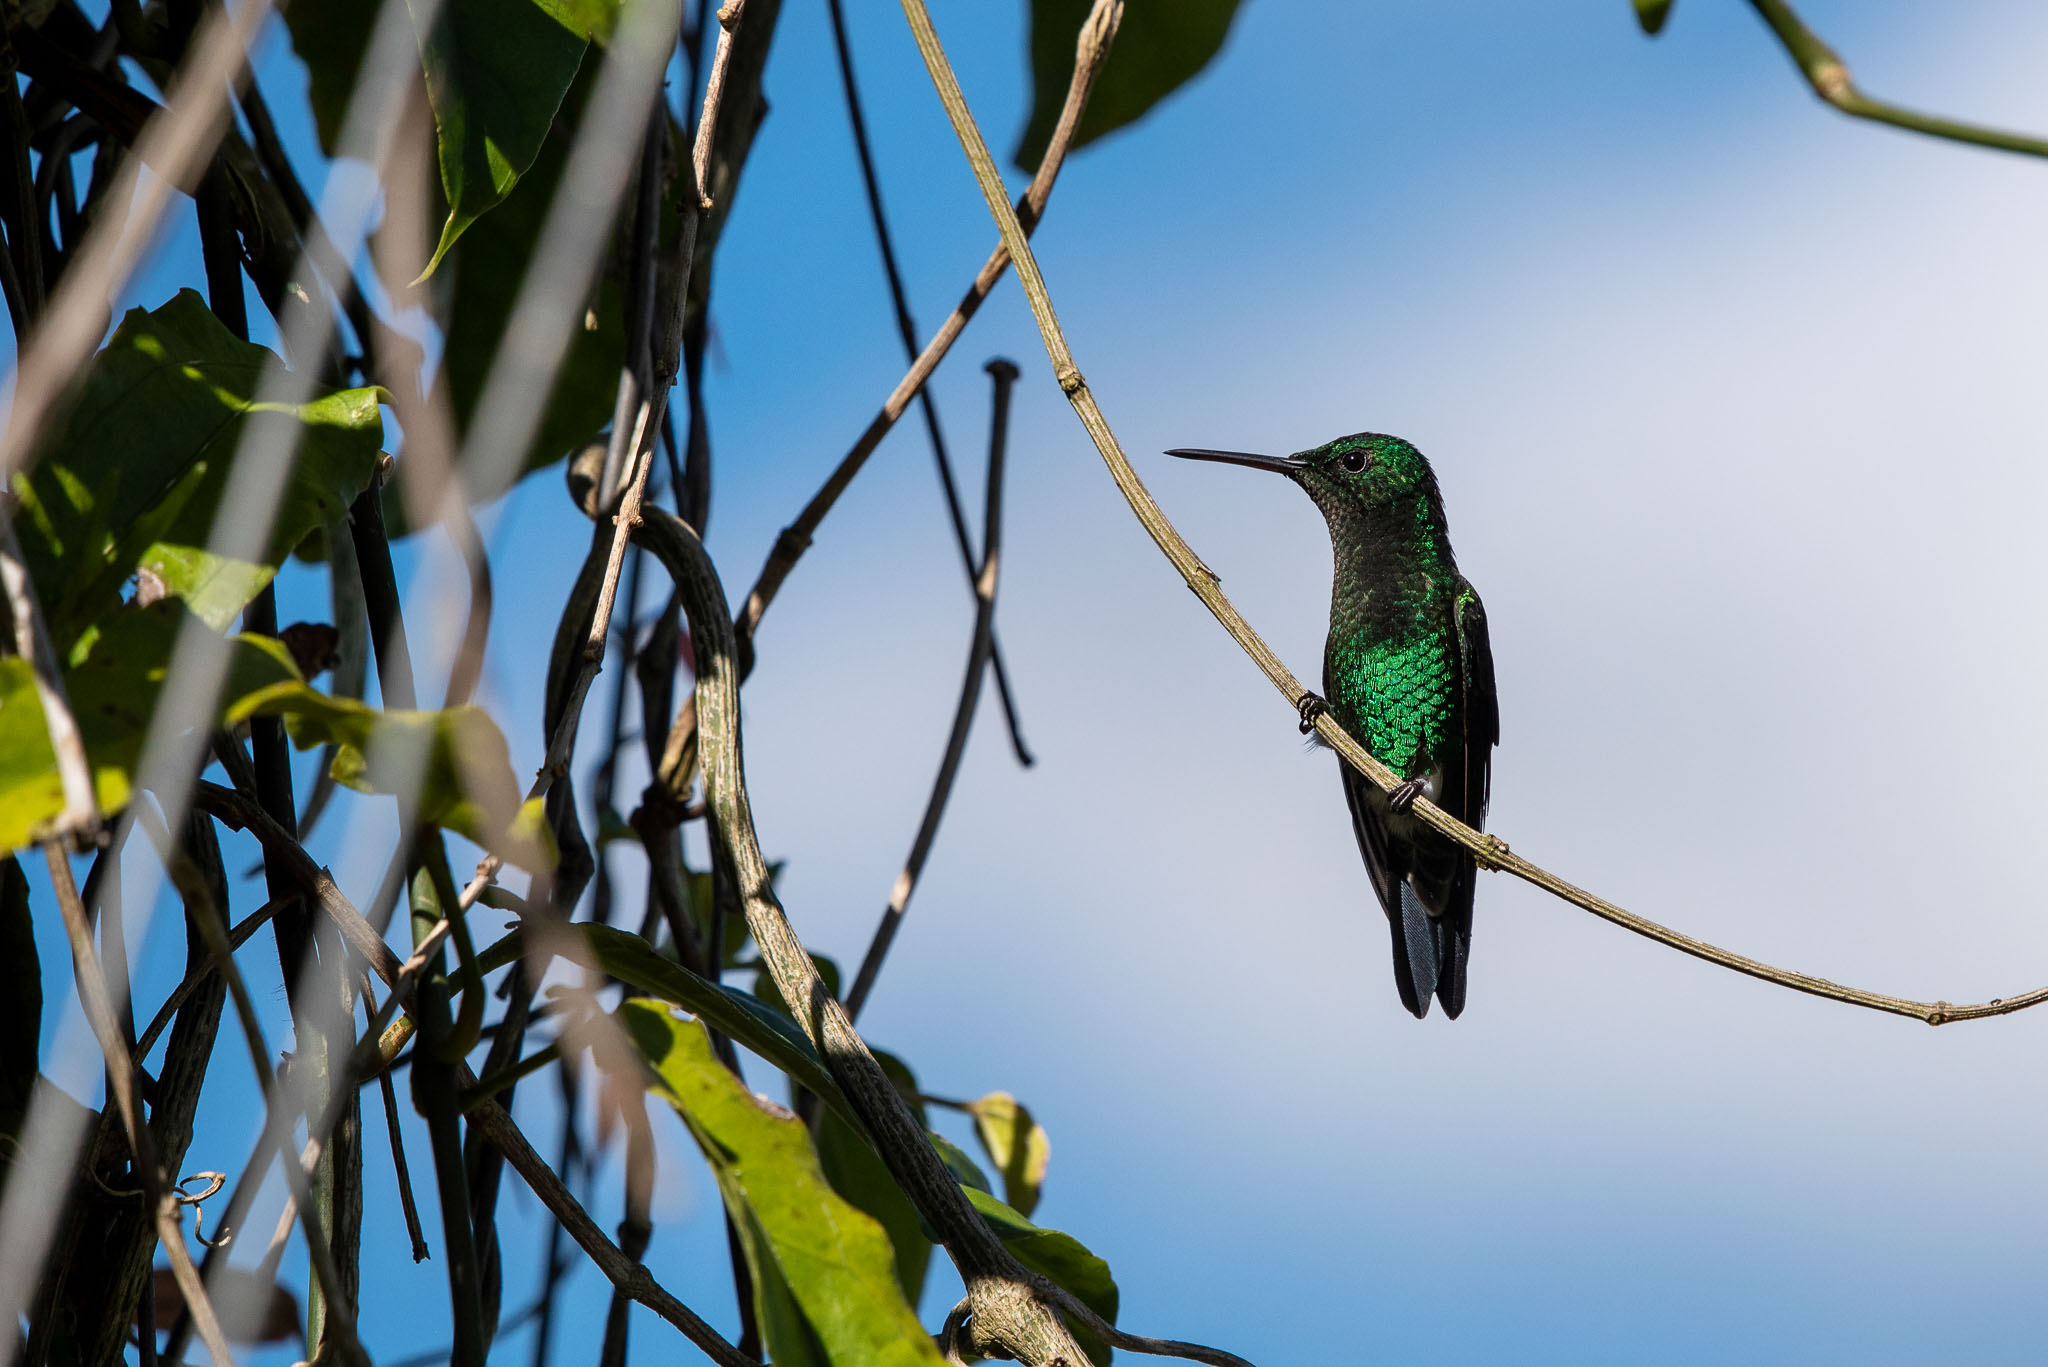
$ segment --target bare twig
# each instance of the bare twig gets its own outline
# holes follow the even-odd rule
[[[917,336],[885,211],[855,74],[841,0],[828,0],[828,12],[864,189],[897,325],[908,361],[915,362],[919,351]],[[971,593],[977,580],[977,563],[932,390],[928,386],[920,388],[917,396],[932,450],[950,523]],[[1014,752],[1020,764],[1029,767],[1035,762],[1025,746],[1000,642],[991,641],[990,660]]]
[[[1170,523],[1135,472],[1074,361],[1024,231],[1008,203],[997,167],[970,113],[921,0],[901,0],[922,53],[991,211],[1015,258],[1017,270],[1059,382],[1136,516],[1194,593],[1298,712],[1305,688],[1223,594],[1218,579]],[[1906,999],[1850,987],[1773,966],[1724,950],[1630,913],[1511,853],[1505,840],[1469,828],[1426,800],[1417,800],[1413,809],[1426,823],[1473,853],[1481,867],[1507,872],[1593,914],[1671,948],[1775,984],[1843,1003],[1916,1018],[1931,1025],[2008,1014],[2048,1001],[2048,987],[1975,1005]],[[1315,719],[1316,732],[1351,765],[1386,791],[1401,782],[1395,773],[1369,754],[1325,712]]]
[[[931,849],[965,750],[984,679],[992,659],[994,610],[999,561],[1002,490],[1007,442],[1010,392],[1019,375],[1017,365],[1005,359],[995,359],[985,367],[993,378],[993,398],[982,555],[974,585],[977,607],[967,666],[946,748],[914,842],[844,1003],[849,1020],[856,1020],[891,945]]]
[[[139,1066],[149,1053],[158,1037],[170,1024],[178,1009],[197,989],[217,973],[215,962],[209,956],[204,962],[195,966],[164,1001],[136,1042],[134,1056]],[[232,927],[226,939],[231,950],[237,949],[270,919],[278,903],[268,902]]]
[[[1011,262],[1009,247],[999,242],[948,319],[941,325],[863,433],[795,520],[779,535],[735,622],[737,663],[742,681],[751,671],[754,658],[753,639],[763,615],[799,559],[808,548],[819,525],[938,366]],[[1017,214],[1027,233],[1038,224],[1122,15],[1122,0],[1095,0],[1078,36],[1075,68],[1059,119],[1037,172],[1017,204]],[[696,764],[697,723],[694,696],[680,703],[657,771],[660,784],[677,801],[685,799]]]
[[[291,1117],[303,1112],[309,1121],[308,1163],[298,1167],[288,1157],[284,1165],[289,1202],[282,1220],[290,1220],[293,1211],[316,1211],[307,1172],[317,1160],[354,1087],[351,1078],[338,1074],[328,1077],[326,1094],[313,1099],[318,1102],[294,1108],[286,1102],[255,1007],[230,945],[222,908],[147,803],[137,803],[133,809],[191,911],[191,921],[200,934],[233,1003],[267,1111],[266,1135],[279,1144],[288,1136]],[[312,1268],[329,1308],[326,1335],[345,1358],[365,1362],[355,1334],[355,1313],[325,1232],[316,1221],[308,1221],[303,1231]],[[302,1079],[295,1078],[302,1096],[307,1092]],[[214,1251],[209,1249],[207,1264],[214,1263]]]
[[[669,1322],[716,1362],[728,1367],[758,1367],[757,1363],[740,1353],[697,1315],[662,1287],[644,1266],[627,1257],[603,1232],[567,1188],[527,1142],[509,1115],[494,1102],[486,1100],[472,1113],[471,1120],[502,1153],[555,1218],[613,1285]]]
[[[105,978],[92,944],[91,930],[72,875],[67,854],[57,841],[47,840],[42,846],[74,958],[82,1006],[105,1058],[109,1081],[134,1160],[134,1167],[178,1283],[200,1333],[216,1363],[232,1367],[233,1361],[222,1327],[184,1242],[179,1220],[179,1201],[166,1191],[152,1136],[142,1114],[134,1066],[119,1032]]]
[[[573,747],[583,699],[603,659],[624,555],[633,528],[638,524],[654,453],[654,440],[680,361],[683,314],[703,203],[698,163],[708,157],[731,51],[732,35],[741,18],[744,0],[734,0],[719,11],[721,33],[701,116],[697,155],[679,196],[680,222],[672,267],[662,273],[662,296],[645,301],[653,345],[651,384],[637,407],[630,446],[633,476],[616,515],[616,529],[583,656],[535,787],[536,794],[566,769]]]
[[[1816,95],[1824,102],[1850,116],[1899,127],[1938,138],[2037,157],[2048,157],[2048,140],[1927,115],[1869,97],[1856,87],[1845,62],[1802,22],[1797,13],[1782,0],[1751,0],[1752,6],[1767,23]]]
[[[742,676],[751,671],[754,634],[769,603],[810,543],[819,524],[933,372],[1012,261],[1011,247],[1004,241],[996,247],[953,312],[933,336],[856,443],[796,519],[780,534],[736,621],[738,658]],[[1122,16],[1122,0],[1095,0],[1077,38],[1076,65],[1060,116],[1039,168],[1014,211],[1027,236],[1039,221]]]

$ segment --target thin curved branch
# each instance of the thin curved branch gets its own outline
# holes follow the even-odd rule
[[[1039,268],[1003,190],[1000,173],[968,109],[922,0],[901,0],[922,54],[989,206],[1010,249],[1057,378],[1135,515],[1187,584],[1298,713],[1305,688],[1224,595],[1218,579],[1171,524],[1135,472],[1074,361]],[[1510,873],[1588,912],[1652,940],[1717,965],[1787,988],[1847,1004],[1915,1018],[1932,1025],[2008,1014],[2048,1001],[2048,985],[2018,996],[1965,1005],[1902,998],[1851,987],[1763,963],[1701,941],[1620,908],[1511,853],[1506,842],[1468,827],[1430,802],[1418,798],[1412,810],[1430,826],[1472,852],[1482,867]],[[1315,719],[1316,732],[1352,766],[1386,791],[1398,785],[1399,776],[1371,756],[1325,713]]]
[[[2048,157],[2048,140],[1927,115],[1867,96],[1856,86],[1845,62],[1803,23],[1795,11],[1782,0],[1750,0],[1753,7],[1768,24],[1815,94],[1822,100],[1845,114],[1948,140],[2036,157]]]
[[[874,983],[910,901],[934,840],[966,747],[981,691],[994,659],[993,623],[1001,537],[1001,503],[1011,389],[1020,374],[1016,364],[998,357],[985,367],[995,380],[982,554],[974,582],[977,609],[967,666],[947,745],[910,852],[892,890],[888,903],[844,1003],[849,1019],[856,1019]]]

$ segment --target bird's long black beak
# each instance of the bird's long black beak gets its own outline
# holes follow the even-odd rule
[[[1253,468],[1283,473],[1291,473],[1306,467],[1307,462],[1297,457],[1286,457],[1218,450],[1178,448],[1165,451],[1167,455],[1189,459],[1236,464]]]

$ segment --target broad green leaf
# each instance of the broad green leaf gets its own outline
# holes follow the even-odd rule
[[[994,1091],[968,1106],[974,1119],[977,1137],[1002,1177],[1005,1202],[1027,1217],[1037,1205],[1049,1161],[1049,1137],[1024,1106],[1008,1092]]]
[[[337,747],[330,771],[337,782],[360,792],[416,794],[418,819],[457,833],[520,867],[535,871],[552,870],[558,855],[538,803],[525,802],[511,769],[508,747],[498,726],[483,709],[469,704],[439,711],[382,711],[356,700],[328,696],[301,682],[240,700],[228,711],[231,721],[255,714],[282,715],[294,743],[303,749],[331,743]]]
[[[1155,104],[1201,71],[1220,49],[1238,9],[1240,0],[1128,0],[1118,32],[1094,85],[1072,144],[1075,149],[1140,118]],[[1062,108],[1073,73],[1077,37],[1091,0],[1031,0],[1030,49],[1034,97],[1031,116],[1014,157],[1018,167],[1035,170],[1045,151]]]
[[[14,491],[22,503],[15,522],[59,652],[66,653],[92,622],[115,607],[124,580],[141,569],[216,629],[223,629],[272,577],[291,547],[327,522],[337,521],[374,476],[380,457],[382,424],[376,388],[333,390],[295,407],[256,402],[254,394],[273,353],[237,339],[218,322],[197,293],[187,288],[155,311],[131,310],[90,367],[65,422],[28,475],[14,476]],[[223,559],[205,550],[238,445],[255,423],[296,424],[296,456],[266,549],[257,562]]]
[[[579,926],[603,971],[640,991],[693,1012],[710,1025],[781,1070],[846,1116],[852,1114],[810,1041],[791,1018],[749,995],[714,983],[665,957],[640,937],[611,927],[591,924]]]
[[[1653,36],[1659,33],[1668,19],[1673,0],[1634,0],[1634,8],[1639,24],[1645,33]]]
[[[27,880],[18,862],[10,857],[0,861],[0,1154],[11,1157],[34,1090],[38,1070],[40,1019],[43,1000],[39,961],[31,918]]]
[[[468,428],[498,348],[505,337],[519,282],[525,277],[567,158],[568,133],[592,82],[587,75],[574,84],[561,108],[563,135],[546,139],[516,188],[499,206],[471,225],[448,255],[444,275],[452,276],[443,367],[458,425]],[[598,282],[591,312],[576,325],[532,443],[512,477],[549,465],[594,438],[609,423],[625,353],[624,310],[617,281],[608,271]],[[472,488],[471,496],[483,503],[504,492],[504,486]],[[387,522],[398,511],[387,499]],[[529,0],[505,0],[509,8]]]
[[[883,1367],[936,1367],[942,1359],[900,1290],[890,1240],[880,1225],[835,1193],[823,1174],[808,1130],[795,1116],[754,1095],[717,1060],[701,1022],[676,1020],[661,1004],[635,999],[623,1003],[617,1012],[658,1078],[657,1091],[677,1109],[705,1155],[745,1245],[770,1358],[777,1364],[812,1361]]]
[[[129,801],[133,777],[185,612],[176,601],[167,600],[146,608],[124,605],[106,617],[74,646],[64,685],[93,773],[97,802],[104,813],[118,812]],[[25,660],[0,660],[0,849],[15,849],[32,841],[39,827],[62,811],[63,799],[41,703]],[[223,698],[230,701],[299,682],[287,651],[275,640],[245,636],[226,639],[207,633],[197,638],[206,647],[226,653]],[[225,708],[215,721],[231,720]]]
[[[1106,1263],[1070,1235],[1038,1227],[1007,1205],[984,1192],[966,1186],[965,1191],[972,1204],[1020,1263],[1066,1289],[1110,1324],[1114,1324],[1118,1313],[1119,1291]],[[1074,1325],[1077,1340],[1098,1367],[1107,1367],[1112,1357],[1108,1345]]]
[[[300,748],[334,743],[336,779],[363,792],[388,792],[418,784],[421,819],[454,830],[527,870],[552,868],[553,847],[536,807],[522,803],[503,736],[482,709],[465,707],[439,712],[382,712],[357,700],[331,697],[305,683],[281,641],[245,634],[226,639],[205,630],[194,637],[201,649],[221,652],[224,681],[212,725],[234,726],[255,715],[281,715]],[[124,604],[89,630],[73,647],[64,683],[93,771],[99,806],[109,814],[124,808],[177,640],[190,616],[177,600],[164,600],[147,607]],[[30,841],[37,826],[62,810],[62,798],[39,698],[23,661],[0,660],[0,848],[15,848]]]
[[[590,18],[608,7],[589,0],[444,0],[431,30],[421,36],[421,49],[429,96],[435,114],[441,184],[448,211],[439,242],[423,276],[431,274],[454,243],[477,218],[502,202],[535,159],[587,50]],[[508,280],[495,284],[510,294]]]

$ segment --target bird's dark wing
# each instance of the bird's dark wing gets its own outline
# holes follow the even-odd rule
[[[1459,818],[1475,829],[1482,829],[1490,792],[1491,751],[1499,742],[1499,719],[1493,660],[1483,604],[1470,582],[1460,579],[1454,612],[1460,663],[1467,807]]]
[[[1418,1018],[1426,1016],[1439,979],[1435,937],[1430,918],[1407,883],[1407,850],[1391,843],[1385,820],[1386,797],[1372,782],[1339,758],[1339,769],[1360,852],[1390,927],[1395,977],[1403,1005]]]
[[[1445,784],[1443,809],[1475,829],[1482,829],[1489,797],[1491,754],[1500,733],[1493,664],[1483,605],[1469,582],[1461,579],[1453,609],[1461,688],[1462,745]],[[1455,1018],[1463,1008],[1477,867],[1470,853],[1459,848],[1447,897],[1433,926],[1440,969],[1437,994],[1448,1016]]]

